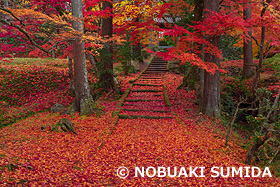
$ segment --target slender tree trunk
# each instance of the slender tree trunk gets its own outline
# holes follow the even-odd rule
[[[221,116],[220,111],[221,110],[220,103],[220,72],[216,71],[214,75],[210,74],[209,72],[205,72],[204,77],[204,88],[203,95],[200,108],[201,112],[210,116],[216,117],[220,117]],[[205,0],[204,4],[204,8],[210,11],[205,11],[205,16],[209,16],[211,13],[211,11],[219,12],[219,0]],[[217,57],[209,53],[205,53],[205,61],[215,63],[219,68],[220,66],[220,59]],[[217,36],[208,36],[207,35],[206,40],[216,46],[219,47],[219,37]]]
[[[140,61],[138,62],[143,62],[143,60],[141,56],[141,45],[140,40],[141,39],[137,38],[136,44],[137,45],[133,46],[133,52],[136,56],[136,60]],[[138,23],[140,22],[139,16],[138,18],[136,18],[135,22]]]
[[[134,46],[133,46],[132,50],[133,48],[133,52],[136,56],[136,60],[140,61],[138,62],[143,62],[143,60],[141,54],[141,45],[140,41],[137,41],[137,44]]]
[[[89,60],[89,61],[96,72],[98,71],[98,69],[95,57],[90,53],[87,53],[86,55],[86,59]]]
[[[259,80],[260,78],[261,69],[262,67],[264,58],[265,42],[265,34],[266,30],[265,26],[262,26],[261,29],[261,41],[259,45],[260,49],[259,56],[259,62],[257,67],[255,76],[253,82],[253,91],[252,89],[253,94],[254,96],[257,88],[258,79]],[[267,7],[265,4],[261,12],[261,17],[263,17],[267,8]],[[269,4],[272,1],[270,0],[265,1]]]
[[[194,20],[197,21],[202,21],[203,15],[204,4],[204,0],[195,0],[195,5]]]
[[[252,32],[250,27],[250,32],[249,30],[248,34],[250,38],[249,40],[244,39],[244,47],[243,45],[244,57],[243,67],[242,78],[244,79],[252,77],[255,73],[255,71],[253,63],[253,57],[252,40]],[[251,18],[251,4],[250,0],[246,6],[248,7],[244,7],[243,14],[244,12],[244,19],[246,20]]]
[[[193,90],[197,89],[196,88],[196,85],[199,83],[200,79],[200,73],[201,73],[200,69],[196,66],[191,66],[189,71],[185,77],[184,77],[182,85],[179,86],[179,90],[180,89],[184,87],[188,87],[188,89]],[[204,0],[195,0],[194,18],[194,21],[202,21],[203,17]],[[194,47],[199,48],[201,51],[202,49],[202,45],[198,44],[194,44]],[[197,97],[199,98],[198,94]],[[199,93],[198,91],[197,93]]]
[[[75,111],[79,111],[81,116],[82,115],[87,114],[91,112],[91,108],[93,107],[93,100],[90,94],[90,92],[88,82],[86,63],[85,54],[85,50],[84,43],[81,39],[81,37],[78,37],[74,39],[73,44],[73,48],[74,70],[74,78],[75,96],[75,100],[74,107]],[[73,21],[72,25],[75,30],[81,33],[83,33],[83,23],[81,20],[83,19],[82,8],[83,7],[82,0],[73,0],[71,1],[72,5],[72,12],[73,16],[79,19],[78,21]]]
[[[263,62],[264,56],[264,50],[265,34],[265,28],[266,27],[262,26],[261,33],[261,42],[260,46],[259,61],[257,68],[256,74],[253,81],[253,93],[254,95],[257,88],[257,84],[259,79],[260,79],[260,75]]]
[[[115,89],[114,79],[113,72],[113,53],[112,42],[108,41],[104,43],[104,46],[101,55],[102,56],[101,63],[101,70],[99,79],[99,83],[100,87],[104,89],[107,93],[108,92],[113,89]],[[101,34],[104,39],[109,39],[112,37],[113,27],[112,20],[112,16],[111,16],[107,18],[102,18],[102,32]],[[112,9],[112,3],[105,1],[103,3],[103,10],[108,9],[106,8]]]

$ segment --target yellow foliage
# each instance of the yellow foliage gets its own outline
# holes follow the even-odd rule
[[[141,9],[138,7],[132,4],[128,1],[123,1],[114,4],[115,12],[116,13],[120,15],[116,17],[114,17],[113,22],[114,24],[119,25],[123,25],[123,24],[126,20],[130,20],[134,18],[138,17],[141,12]]]

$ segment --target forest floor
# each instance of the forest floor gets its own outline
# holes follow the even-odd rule
[[[74,116],[54,114],[47,110],[39,113],[34,109],[30,116],[0,129],[0,186],[142,186],[280,186],[280,180],[275,177],[240,177],[239,174],[233,177],[231,171],[229,177],[214,177],[210,175],[217,175],[209,170],[214,167],[224,168],[224,175],[227,167],[236,168],[249,166],[244,164],[247,151],[244,147],[244,141],[236,134],[232,134],[229,145],[225,147],[225,139],[226,129],[220,120],[207,117],[197,112],[198,106],[194,104],[195,92],[175,89],[181,84],[183,77],[173,73],[166,74],[162,83],[166,88],[171,104],[169,109],[173,119],[119,119],[117,114],[120,109],[120,100],[99,99],[96,106],[103,109],[104,113],[98,116],[80,116],[76,113]],[[53,103],[62,99],[64,106],[73,100],[66,98],[67,83],[61,83],[66,72],[66,68],[59,66],[42,72],[52,72],[56,75],[59,86],[50,83],[51,79],[47,79],[49,74],[36,82],[30,89],[20,92],[11,88],[5,97],[19,98],[15,102],[21,101],[20,95],[33,88],[38,88],[37,93],[41,95],[31,95],[21,102],[29,103],[27,108],[37,103],[38,107],[44,110],[49,108]],[[177,177],[150,177],[154,170],[150,168],[148,173],[144,172],[145,177],[135,175],[135,167],[144,168],[152,167],[156,168],[161,167],[171,168],[171,174],[175,173],[173,167],[177,167]],[[57,121],[66,117],[74,123],[77,135],[59,130],[55,131],[51,130]],[[130,86],[129,81],[135,79],[140,73],[136,73],[126,77],[122,76],[122,88],[124,92]],[[25,70],[20,73],[20,80],[29,81],[33,74],[28,71],[29,66],[16,66]],[[205,167],[204,172],[205,177],[201,177],[201,168],[196,169],[197,177],[189,172],[190,167]],[[123,166],[128,168],[130,174],[125,178],[119,178],[127,171],[121,170],[118,177],[117,170]],[[43,93],[40,87],[43,83],[47,86],[52,86],[57,89],[48,88],[50,93]],[[1,72],[8,71],[11,65],[0,65]],[[45,95],[54,99],[50,102],[38,99]],[[10,76],[11,83],[15,84],[15,76]],[[13,69],[8,75],[19,75]],[[179,168],[186,167],[185,173]],[[28,74],[28,78],[23,77]],[[7,109],[11,114],[11,109]]]

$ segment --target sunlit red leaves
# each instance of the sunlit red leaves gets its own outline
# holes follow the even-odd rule
[[[195,26],[193,26],[194,28],[205,36],[218,36],[223,35],[227,33],[234,34],[239,34],[243,35],[244,31],[248,32],[248,25],[244,19],[242,19],[242,16],[237,14],[237,11],[232,11],[229,13],[223,10],[219,12],[211,12],[211,15],[206,17],[204,21],[200,22],[197,22]]]
[[[61,13],[61,9],[68,9],[70,8],[69,5],[71,1],[72,0],[49,0],[51,1],[43,0],[32,0],[28,2],[30,2],[34,9],[39,9],[37,10],[43,11],[49,14],[57,14]]]

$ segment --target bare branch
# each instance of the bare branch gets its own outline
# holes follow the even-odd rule
[[[264,52],[266,49],[272,41],[272,38],[266,45],[264,48]]]
[[[259,47],[260,45],[257,40],[254,36],[250,36],[253,38],[251,39],[255,39],[254,40]]]
[[[69,41],[65,39],[65,40],[58,41],[51,46],[51,48],[53,48],[58,44],[65,41]]]
[[[234,115],[228,130],[226,139],[225,146],[229,145],[228,144],[229,139],[231,132],[231,130],[237,116],[237,114],[239,110],[240,105],[246,101],[248,99],[246,98],[244,99],[242,99],[238,102]]]
[[[87,58],[95,70],[98,71],[97,62],[97,61],[93,55],[89,52],[87,52],[86,55]]]
[[[272,113],[276,108],[278,104],[280,95],[280,89],[277,96],[278,97],[276,97],[272,106],[270,109],[269,113],[267,115],[267,119],[269,119],[270,118]]]
[[[270,52],[273,48],[275,46],[271,46],[269,50],[264,58],[265,59],[266,59]]]
[[[162,18],[167,24],[168,22],[168,21],[163,15]],[[174,26],[175,23],[174,20],[172,24]],[[173,16],[172,19],[173,20]]]
[[[274,155],[268,163],[270,165],[274,159],[275,159],[279,152],[280,148],[280,146],[278,146],[277,149],[276,153]]]

